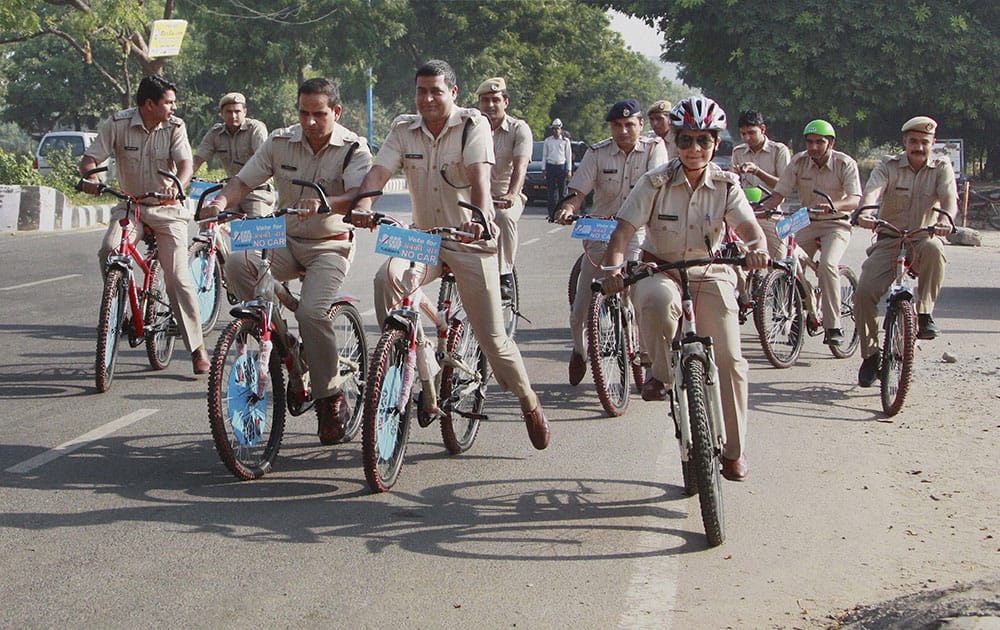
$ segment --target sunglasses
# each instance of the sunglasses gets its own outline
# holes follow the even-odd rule
[[[703,149],[709,149],[713,147],[715,143],[715,138],[710,134],[701,134],[696,136],[688,135],[679,135],[676,139],[676,144],[679,149],[687,149],[693,146],[696,142]]]

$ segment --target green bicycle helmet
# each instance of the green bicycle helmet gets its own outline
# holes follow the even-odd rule
[[[836,133],[834,127],[827,121],[821,119],[817,119],[808,123],[803,130],[803,136],[813,134],[834,138],[836,138]]]

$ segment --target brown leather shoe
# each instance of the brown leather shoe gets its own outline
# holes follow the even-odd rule
[[[539,402],[532,411],[523,412],[523,415],[531,442],[534,447],[539,450],[545,449],[549,442],[550,433],[549,426],[541,406]]]
[[[345,432],[345,426],[351,415],[350,408],[342,392],[317,400],[315,405],[318,421],[318,436],[321,444],[326,445],[335,444],[343,440]]]
[[[571,385],[576,386],[581,382],[587,371],[587,364],[585,358],[581,355],[579,353],[573,352],[569,364],[569,381]]]
[[[741,455],[738,459],[730,459],[722,456],[722,476],[728,480],[740,482],[745,480],[748,475],[748,467],[745,455]]]
[[[192,353],[192,365],[194,374],[198,375],[207,373],[210,368],[210,363],[207,351],[202,347]]]
[[[641,396],[644,401],[664,401],[667,397],[667,388],[664,383],[650,376],[645,381],[642,388]]]

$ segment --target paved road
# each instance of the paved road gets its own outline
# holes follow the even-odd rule
[[[531,449],[513,397],[493,390],[488,408],[491,415],[471,453],[448,457],[434,428],[414,429],[402,477],[393,493],[375,496],[365,486],[358,443],[322,448],[311,414],[290,421],[276,471],[259,482],[236,483],[219,462],[208,434],[204,377],[194,377],[180,352],[166,372],[152,373],[141,348],[123,350],[112,392],[94,394],[92,369],[99,284],[95,256],[101,231],[0,236],[0,401],[0,556],[3,560],[0,626],[375,627],[704,627],[823,627],[847,609],[926,589],[988,577],[997,572],[996,421],[1000,282],[996,274],[999,238],[978,250],[948,248],[953,270],[938,313],[948,337],[922,345],[913,402],[893,424],[880,421],[876,391],[853,386],[858,360],[835,361],[816,338],[807,340],[800,366],[782,372],[768,367],[746,326],[745,348],[752,367],[751,480],[724,486],[729,538],[721,548],[706,548],[695,501],[682,497],[676,448],[669,438],[664,407],[633,398],[631,412],[619,419],[604,418],[589,377],[577,389],[566,384],[565,275],[580,248],[566,229],[545,223],[543,209],[533,208],[523,217],[519,268],[526,316],[518,341],[552,423],[552,445],[544,452]],[[347,288],[370,306],[373,236],[364,234]],[[848,258],[859,263],[867,236],[857,233]],[[406,197],[389,194],[379,205],[401,211]],[[948,347],[961,357],[956,365],[937,360]],[[369,333],[376,340],[372,312],[363,305]]]

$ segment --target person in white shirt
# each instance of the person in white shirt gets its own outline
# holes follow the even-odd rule
[[[570,140],[563,136],[561,119],[555,118],[551,124],[552,134],[543,141],[543,174],[546,178],[547,194],[547,208],[549,221],[553,220],[558,202],[568,194],[567,185],[568,179],[572,176],[573,166]]]

